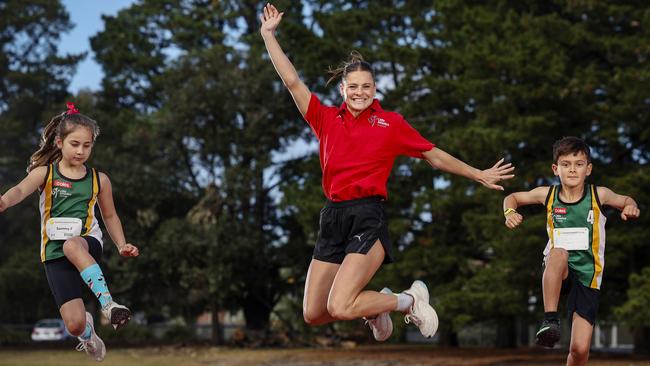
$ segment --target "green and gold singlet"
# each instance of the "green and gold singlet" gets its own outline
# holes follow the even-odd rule
[[[583,196],[580,200],[574,203],[564,203],[559,199],[560,186],[551,186],[546,201],[548,243],[544,252],[545,256],[554,246],[553,230],[564,228],[588,228],[589,248],[586,250],[569,250],[569,268],[574,271],[583,285],[589,288],[600,289],[604,266],[605,236],[605,226],[606,218],[603,213],[598,197],[596,186],[586,183]]]
[[[87,172],[82,179],[71,179],[64,176],[60,173],[56,163],[48,166],[45,182],[40,192],[41,234],[41,261],[43,262],[64,256],[63,249],[64,240],[52,240],[48,238],[46,231],[46,224],[50,218],[76,218],[82,221],[82,227],[81,236],[92,236],[102,243],[102,233],[95,215],[95,207],[100,188],[99,183],[99,176],[95,169],[86,168]]]

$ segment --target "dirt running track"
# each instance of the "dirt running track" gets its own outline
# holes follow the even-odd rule
[[[443,349],[427,346],[420,347],[406,346],[373,346],[348,349],[269,349],[255,350],[200,347],[178,348],[171,347],[131,349],[109,349],[107,356],[102,365],[137,366],[315,366],[477,366],[509,366],[513,365],[526,366],[565,365],[565,353],[561,350],[547,351],[535,349],[505,350],[481,349]],[[72,350],[12,351],[0,349],[0,366],[59,366],[98,365],[84,354]],[[650,366],[650,358],[641,358],[628,355],[613,355],[593,354],[589,366]]]

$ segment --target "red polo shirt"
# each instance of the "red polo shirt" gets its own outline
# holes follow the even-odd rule
[[[400,114],[383,110],[377,99],[356,118],[347,110],[344,102],[340,107],[324,106],[313,92],[305,118],[318,138],[320,162],[323,174],[322,185],[326,197],[333,201],[342,201],[378,195],[387,198],[386,184],[396,157],[401,154],[417,158],[423,158],[422,152],[431,150],[435,145],[423,138]]]

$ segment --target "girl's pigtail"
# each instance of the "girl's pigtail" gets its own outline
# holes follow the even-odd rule
[[[37,167],[47,165],[61,158],[61,151],[56,147],[55,143],[60,124],[65,120],[66,114],[65,112],[52,118],[43,131],[38,149],[30,158],[29,165],[27,169],[28,173]]]

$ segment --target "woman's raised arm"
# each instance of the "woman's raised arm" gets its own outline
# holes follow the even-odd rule
[[[311,93],[307,87],[299,77],[297,71],[284,52],[278,42],[275,36],[275,30],[279,24],[284,13],[280,13],[273,5],[267,4],[264,8],[263,14],[260,15],[261,25],[260,31],[268,53],[274,66],[276,71],[291,94],[303,118],[307,111],[311,97]]]

